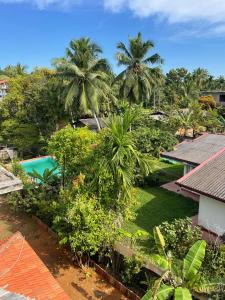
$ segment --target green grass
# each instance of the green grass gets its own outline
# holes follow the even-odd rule
[[[154,165],[153,172],[149,177],[150,178],[149,182],[154,183],[154,186],[150,186],[143,188],[138,188],[136,198],[137,198],[137,202],[133,209],[135,215],[135,219],[125,223],[123,229],[133,234],[138,230],[142,230],[149,233],[149,238],[137,241],[137,245],[142,247],[142,250],[147,254],[151,252],[152,242],[152,236],[153,228],[166,221],[171,222],[175,219],[188,217],[192,217],[198,213],[198,204],[191,199],[189,199],[160,187],[161,184],[176,180],[183,175],[183,164],[170,164],[162,161],[156,160]]]
[[[146,231],[149,235],[146,239],[146,237],[136,240],[136,244],[142,252],[146,255],[151,254],[154,247],[153,232],[153,228],[158,225],[165,221],[171,222],[175,219],[189,217],[196,215],[198,211],[198,204],[190,199],[164,189],[159,187],[148,187],[143,189],[137,189],[137,203],[133,209],[136,215],[134,221],[129,221],[124,224],[123,229],[128,232],[133,234],[138,230]],[[125,244],[129,243],[126,238],[124,241]]]
[[[183,176],[183,164],[178,164],[180,163],[174,164],[170,164],[159,160],[155,160],[154,162],[153,169],[153,173],[148,177],[158,179],[160,185],[168,182],[176,180]]]
[[[130,221],[125,224],[125,229],[132,233],[138,230],[144,230],[148,232],[152,232],[153,228],[158,225],[165,221],[169,221],[170,222],[177,218],[183,218],[188,216],[190,217],[197,214],[198,210],[198,204],[190,199],[164,189],[159,187],[148,187],[144,189],[137,189],[137,199],[138,203],[134,208],[134,212],[136,213],[136,217],[132,222]]]

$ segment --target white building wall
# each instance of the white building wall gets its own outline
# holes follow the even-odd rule
[[[186,163],[182,164],[184,165],[184,170],[183,175],[186,175],[187,174],[195,168],[196,166],[191,165]]]
[[[198,224],[220,236],[224,234],[225,232],[225,203],[216,200],[202,195],[200,197],[199,215],[198,218]]]

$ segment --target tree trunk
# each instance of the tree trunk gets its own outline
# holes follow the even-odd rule
[[[93,115],[95,119],[97,126],[99,132],[101,129],[101,127],[98,119],[95,112],[93,112]]]
[[[153,102],[154,112],[156,108],[156,99],[155,90],[154,88],[153,98]]]

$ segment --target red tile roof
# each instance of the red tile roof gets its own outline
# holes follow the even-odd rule
[[[70,300],[70,299],[63,290],[44,264],[26,241],[22,235],[19,232],[15,234],[3,244],[0,243],[0,286],[7,286],[7,290],[15,293],[22,294],[27,297],[35,298],[35,300]]]
[[[7,80],[0,80],[0,84],[7,83]]]

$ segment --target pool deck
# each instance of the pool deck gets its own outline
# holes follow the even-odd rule
[[[52,156],[48,155],[44,156],[41,156],[30,159],[22,160],[19,162],[22,163],[32,161],[44,158],[52,158]]]

